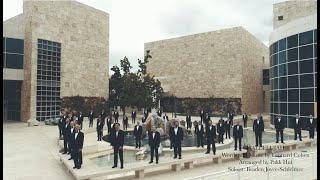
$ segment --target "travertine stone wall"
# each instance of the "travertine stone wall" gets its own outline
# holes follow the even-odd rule
[[[288,0],[288,1],[277,3],[273,5],[273,28],[275,29],[295,19],[313,14],[317,12],[317,1],[315,0]],[[278,21],[278,16],[283,16],[283,20]]]
[[[248,32],[240,26],[232,28],[180,37],[171,39],[145,43],[145,50],[150,50],[151,58],[146,70],[160,80],[166,91],[180,98],[207,98],[211,97],[220,98],[241,98],[242,106],[242,110],[252,114],[262,110],[262,71],[263,63],[262,59],[268,57],[268,48]]]
[[[6,21],[3,22],[3,37],[9,37],[13,38],[24,39],[24,15],[22,14],[20,14],[11,18]]]
[[[75,1],[24,1],[23,9],[25,18],[24,20],[25,28],[25,47],[24,68],[25,72],[24,77],[22,99],[22,117],[24,121],[31,119],[35,119],[36,109],[36,84],[37,62],[37,43],[38,39],[44,39],[61,43],[61,97],[79,96],[94,97],[101,97],[108,98],[108,72],[109,50],[109,15],[104,12],[82,4]]]

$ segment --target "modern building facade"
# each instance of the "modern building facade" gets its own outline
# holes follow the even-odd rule
[[[104,12],[72,0],[70,1],[24,1],[23,6],[23,13],[8,20],[3,22],[4,66],[3,70],[4,74],[4,98],[4,109],[7,113],[5,119],[26,121],[31,120],[36,120],[40,121],[59,116],[62,98],[76,96],[87,97],[108,98],[108,88],[109,36],[109,15]],[[13,90],[19,92],[14,94]]]
[[[186,98],[205,99],[212,97],[222,99],[232,99],[241,103],[241,112],[252,113],[262,112],[269,108],[264,108],[265,104],[269,105],[268,90],[264,93],[263,89],[267,89],[268,81],[263,88],[263,69],[269,67],[268,54],[268,47],[242,27],[234,27],[215,31],[185,36],[176,38],[145,43],[144,47],[145,51],[149,50],[152,57],[147,65],[147,72],[159,79],[166,93],[174,96],[180,99]]]
[[[292,128],[294,123],[296,114],[300,114],[303,124],[303,128],[306,128],[306,123],[310,114],[316,117],[317,115],[317,32],[317,1],[311,0],[307,1],[289,1],[278,3],[273,5],[273,25],[274,29],[270,37],[270,78],[271,88],[270,111],[271,121],[272,125],[278,114],[282,114],[287,123],[286,122],[286,127]]]

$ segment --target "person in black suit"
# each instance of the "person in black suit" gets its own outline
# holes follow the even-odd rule
[[[231,126],[233,126],[233,123],[234,113],[230,113],[229,115],[230,123],[231,121]]]
[[[78,118],[78,124],[80,125],[80,129],[82,129],[83,121],[84,118],[82,112],[80,112]]]
[[[309,132],[309,137],[310,139],[314,139],[314,134],[316,126],[316,122],[312,115],[310,113],[309,118],[307,125]]]
[[[126,130],[127,130],[128,124],[128,118],[125,114],[123,117],[123,129]]]
[[[299,140],[302,141],[301,132],[302,127],[302,123],[300,119],[299,120],[299,116],[300,115],[296,114],[296,117],[294,125],[294,140],[297,140],[297,135],[299,135]]]
[[[139,149],[141,148],[141,142],[142,130],[142,126],[141,126],[139,121],[138,121],[136,126],[134,127],[134,131],[133,133],[135,137],[136,143],[136,148],[140,148]]]
[[[106,114],[104,109],[103,108],[101,114],[100,112],[100,117],[102,122],[105,122]]]
[[[208,113],[206,113],[204,118],[204,122],[207,127],[208,125],[208,123],[211,119]]]
[[[66,122],[66,119],[67,117],[65,112],[64,114],[60,116],[60,118],[58,122],[59,134],[59,139],[61,139],[63,134],[63,129]]]
[[[169,121],[167,114],[165,113],[163,117],[163,119]]]
[[[157,111],[157,115],[160,117],[162,117],[162,111],[160,109]]]
[[[134,110],[131,112],[132,124],[135,124],[136,115],[136,111]]]
[[[63,137],[64,149],[63,154],[67,154],[69,152],[68,147],[68,136],[70,129],[69,120],[70,122],[69,118],[67,118],[63,128]]]
[[[151,132],[149,132],[149,143],[151,154],[151,159],[149,163],[153,163],[153,160],[155,154],[156,160],[156,164],[158,164],[159,155],[158,154],[158,149],[160,145],[160,133],[156,131],[156,127],[154,125],[151,130]]]
[[[195,127],[194,125],[195,131],[195,133],[197,137],[197,147],[200,147],[200,145],[203,149],[204,145],[203,138],[204,132],[204,128],[202,124],[199,124],[196,120],[195,123]]]
[[[89,120],[89,127],[93,127],[93,123],[94,115],[93,110],[91,110],[88,116]]]
[[[188,113],[186,117],[187,129],[189,129],[190,127],[190,130],[192,126],[191,117]]]
[[[205,114],[203,110],[201,110],[199,114],[200,118],[200,124],[203,124]]]
[[[82,164],[82,151],[84,139],[84,133],[80,131],[80,127],[77,123],[77,125],[75,125],[75,131],[72,135],[71,141],[73,148],[72,154],[73,153],[74,167],[72,168],[76,169],[74,168],[80,169]]]
[[[247,123],[248,117],[246,113],[244,113],[242,118],[243,120],[244,128],[248,127],[247,126]]]
[[[117,167],[118,159],[118,154],[120,158],[121,167],[119,168],[123,169],[123,154],[124,136],[125,132],[121,130],[120,129],[120,125],[119,123],[115,123],[114,128],[115,126],[115,130],[112,131],[110,135],[111,142],[111,146],[113,146],[114,152],[114,165],[111,167],[113,168]]]
[[[230,139],[230,134],[231,126],[231,122],[228,118],[225,122],[225,131],[226,137],[224,138],[229,139]]]
[[[218,140],[219,145],[220,143],[224,144],[223,141],[223,136],[225,132],[224,121],[222,118],[223,117],[221,117],[217,125]]]
[[[72,136],[75,131],[75,125],[74,121],[71,121],[69,122],[70,126],[70,130],[68,130],[68,137],[67,139],[68,143],[68,147],[70,154],[70,158],[67,160],[69,160],[73,159],[73,155],[72,153],[73,149]]]
[[[258,118],[254,120],[253,125],[253,130],[255,134],[256,146],[256,148],[259,144],[259,147],[262,147],[262,133],[264,130],[264,122],[262,117],[260,113],[257,117]]]
[[[96,132],[97,130],[97,139],[98,137],[97,141],[101,141],[102,140],[103,132],[104,123],[101,119],[101,117],[99,117],[97,121]]]
[[[277,119],[274,120],[274,124],[276,131],[276,143],[278,143],[279,139],[279,133],[281,138],[281,143],[285,143],[283,141],[283,131],[285,127],[285,123],[283,119],[282,120],[281,115],[282,114],[278,115]]]
[[[144,110],[144,118],[145,122],[148,117],[149,112],[146,110],[148,109]]]
[[[115,123],[118,123],[119,113],[120,112],[116,111],[114,113]]]
[[[172,143],[174,150],[174,158],[177,158],[177,155],[179,155],[179,159],[181,159],[181,142],[183,139],[183,135],[184,137],[183,131],[181,127],[179,127],[179,122],[177,121],[174,122],[174,127],[172,133]]]
[[[206,126],[205,139],[206,137],[207,146],[207,150],[205,154],[209,154],[210,153],[211,145],[212,145],[213,154],[215,155],[216,153],[215,141],[216,137],[216,127],[212,125],[212,121],[210,119],[208,122],[208,126]]]
[[[107,124],[108,134],[110,134],[112,125],[112,115],[110,112],[109,118],[107,120]]]
[[[239,141],[239,149],[241,152],[241,141],[243,137],[243,128],[241,124],[240,126],[240,121],[238,120],[237,119],[236,124],[237,125],[233,126],[233,135],[235,143],[234,150],[237,150],[237,144]]]

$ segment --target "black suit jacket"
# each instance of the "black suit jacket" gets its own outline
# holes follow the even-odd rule
[[[236,139],[243,138],[243,129],[242,125],[235,125],[233,128],[233,137]],[[239,131],[237,127],[239,126]]]
[[[118,131],[118,135],[116,138],[116,130],[113,130],[110,135],[110,141],[112,146],[117,147],[115,148],[122,147],[124,144],[124,135],[125,135],[124,131],[120,130]]]
[[[88,116],[89,119],[93,119],[94,117],[94,113],[92,112],[93,113],[90,112]]]
[[[160,143],[160,133],[156,131],[155,134],[154,139],[153,136],[153,132],[149,132],[149,146],[152,147],[159,147]]]
[[[183,139],[183,135],[184,137],[183,131],[181,127],[178,127],[178,130],[176,135],[173,127],[171,134],[172,132],[172,142],[174,146],[181,146],[181,142]]]
[[[79,115],[78,117],[78,121],[79,123],[83,122],[84,115],[83,117],[83,115]]]
[[[248,116],[247,115],[243,115],[243,120],[246,121],[248,120]]]
[[[140,124],[137,131],[137,126],[138,126],[137,124],[134,128],[134,132],[133,133],[135,137],[141,137],[142,133],[142,127]]]
[[[225,131],[224,123],[221,123],[221,126],[220,123],[219,123],[215,126],[217,126],[217,133],[219,134],[223,134]]]
[[[310,122],[310,118],[308,118],[307,122],[307,126],[309,130],[313,130],[312,129],[314,130],[316,127],[316,119],[313,118],[313,120],[311,124]]]
[[[197,125],[195,125],[195,134],[198,135],[203,136],[204,132],[204,128],[202,124],[200,126],[200,132],[199,129],[199,124]]]
[[[126,124],[128,123],[128,117],[123,117],[123,123]]]
[[[212,125],[211,124],[211,131],[209,127],[210,127],[210,126],[206,127],[205,137],[207,138],[207,142],[210,143],[214,142],[214,140],[216,137],[216,127]]]
[[[296,123],[296,119],[294,119],[294,130],[299,131],[302,129],[302,123],[299,117],[298,124]]]
[[[77,133],[73,132],[75,133],[72,133],[71,137],[71,141],[70,141],[72,145],[72,147],[76,150],[82,149],[83,147],[84,137],[84,133],[80,131],[79,131],[76,140],[75,138],[75,134]]]
[[[224,122],[225,126],[225,130],[230,130],[231,128],[231,121],[229,120],[227,120]]]
[[[278,118],[276,118],[275,120],[274,118],[274,123],[276,131],[277,130],[283,130],[285,126],[285,123],[283,119],[281,118],[279,119],[281,119],[279,123]]]
[[[66,117],[67,116],[61,116],[58,122],[58,127],[62,129],[63,129],[64,126],[66,122],[65,123]]]
[[[62,132],[64,136],[68,138],[68,137],[70,130],[71,127],[68,123],[67,127],[66,124],[64,124]]]
[[[103,128],[105,123],[102,121],[100,121],[100,126],[98,120],[97,123],[96,130],[100,132],[101,131],[103,131]]]
[[[106,116],[106,113],[105,112],[101,112],[100,115],[102,120],[104,120]]]
[[[192,116],[188,115],[186,117],[186,122],[191,122],[191,117]]]
[[[262,117],[259,121],[259,124],[257,123],[258,121],[257,119],[254,120],[253,125],[253,131],[256,133],[260,133],[264,131],[264,123]]]
[[[132,111],[131,116],[133,118],[137,117],[136,116],[136,111]]]

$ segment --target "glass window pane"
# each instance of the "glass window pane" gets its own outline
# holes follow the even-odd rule
[[[288,76],[288,88],[298,88],[299,87],[298,76]]]
[[[288,115],[292,115],[299,114],[299,104],[297,103],[288,103]]]
[[[288,102],[299,102],[299,90],[297,89],[289,89],[288,92]]]
[[[292,36],[291,36],[287,38],[287,47],[289,50],[289,48],[298,46],[298,35],[297,34]]]
[[[274,77],[278,77],[278,66],[274,66],[273,69],[273,75]]]
[[[288,63],[288,75],[294,74],[298,74],[298,62],[291,62],[293,63]]]
[[[289,49],[288,52],[288,61],[293,61],[298,60],[298,48],[292,48],[294,49]]]
[[[17,53],[23,54],[24,50],[24,40],[20,39],[8,38],[6,38],[6,52]]]
[[[317,44],[314,44],[314,57],[317,57]]]
[[[287,75],[286,68],[286,64],[283,64],[279,66],[279,76],[283,76]]]
[[[19,69],[23,69],[23,55],[13,54],[6,54],[6,67],[8,68]]]
[[[279,89],[286,89],[287,87],[287,77],[283,77],[279,78]]]
[[[274,103],[274,113],[276,114],[280,113],[279,112],[278,106],[279,107],[278,103]]]
[[[274,89],[278,89],[278,78],[274,78],[276,79],[273,79],[273,83]]]
[[[313,30],[309,31],[302,33],[299,34],[299,43],[300,47],[302,45],[309,44],[313,42]]]
[[[286,38],[285,38],[281,40],[279,42],[279,51],[286,49]]]
[[[313,112],[314,108],[314,104],[312,103],[300,103],[300,115],[303,116],[307,116],[311,114],[314,115],[314,110]]]
[[[287,60],[286,51],[283,51],[279,53],[279,64],[287,62]]]
[[[274,54],[273,57],[273,65],[277,65],[278,63],[278,54]]]
[[[314,78],[313,74],[307,74],[303,75],[300,75],[300,86],[301,88],[306,87],[314,87]]]
[[[317,29],[315,29],[314,32],[314,42],[317,43]]]
[[[313,71],[313,60],[311,59],[312,60],[308,60],[300,61],[299,63],[300,73],[312,73]]]
[[[280,91],[276,90],[274,92],[274,101],[279,101],[279,92]]]
[[[313,88],[311,89],[301,89],[300,92],[300,102],[314,102],[314,90]]]
[[[273,45],[273,53],[279,52],[278,51],[278,42],[275,42]]]
[[[313,46],[311,45],[307,45],[309,46],[304,46],[299,48],[299,59],[303,59],[312,58],[313,56]]]
[[[287,114],[287,103],[279,103],[280,107],[280,113],[283,114]]]
[[[286,102],[287,100],[287,90],[280,90],[279,93],[279,101]]]

